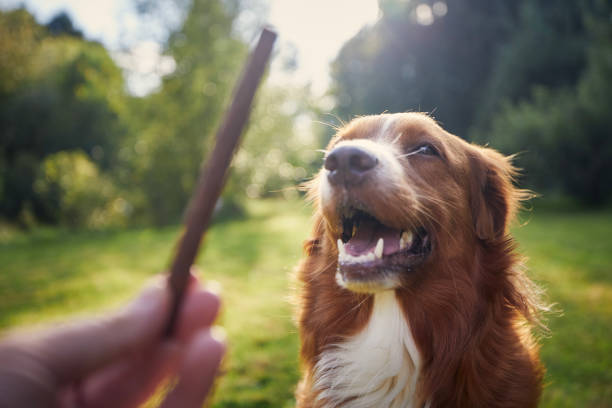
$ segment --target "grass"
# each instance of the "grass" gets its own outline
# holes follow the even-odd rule
[[[555,303],[560,313],[549,315],[550,336],[543,339],[542,356],[548,371],[547,378],[548,383],[541,406],[558,408],[581,407],[612,407],[612,240],[610,236],[612,229],[612,213],[608,211],[590,212],[540,212],[536,210],[530,217],[528,224],[514,231],[524,253],[529,257],[528,265],[533,275],[547,291],[549,300]]]
[[[225,376],[220,380],[213,407],[293,407],[293,390],[298,379],[296,330],[291,320],[288,276],[301,255],[301,243],[309,231],[309,211],[301,202],[261,201],[249,204],[249,218],[216,224],[210,232],[198,263],[204,279],[217,280],[223,286],[224,302],[221,323],[226,329],[230,343]],[[543,407],[612,407],[612,302],[612,212],[560,212],[535,210],[526,225],[515,230],[523,252],[530,258],[529,267],[534,277],[547,288],[549,300],[556,303],[563,314],[551,315],[549,321],[551,335],[543,339],[542,355],[548,369],[547,384],[542,403]],[[94,313],[118,306],[136,294],[149,277],[159,272],[166,265],[179,230],[173,227],[162,229],[140,229],[100,232],[76,232],[54,229],[42,229],[26,235],[12,234],[0,236],[0,329],[60,319],[68,315]]]

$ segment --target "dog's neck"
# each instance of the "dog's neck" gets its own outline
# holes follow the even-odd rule
[[[315,369],[315,388],[321,390],[319,397],[324,406],[338,406],[348,400],[351,407],[370,407],[374,406],[397,407],[417,407],[416,390],[421,363],[421,358],[413,338],[408,321],[396,299],[394,291],[385,291],[374,295],[374,303],[369,321],[362,331],[342,342],[328,347],[321,355]]]

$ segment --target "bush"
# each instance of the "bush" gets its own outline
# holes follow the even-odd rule
[[[587,67],[575,86],[555,89],[536,87],[530,99],[513,105],[508,104],[494,117],[490,131],[475,137],[507,153],[520,152],[517,162],[525,171],[526,181],[539,191],[556,190],[575,197],[588,204],[604,204],[612,198],[612,130],[612,116],[609,111],[612,103],[612,27],[599,21],[591,20],[589,25],[592,39],[588,52]]]
[[[553,91],[538,89],[534,94],[533,100],[516,105],[507,105],[494,119],[491,132],[485,137],[480,138],[506,153],[519,153],[516,162],[524,171],[525,182],[538,191],[553,191],[574,196],[588,204],[602,204],[609,200],[612,195],[612,163],[609,159],[612,155],[612,139],[609,133],[612,122],[608,115],[599,115],[585,104],[585,100],[571,90]]]
[[[64,151],[49,156],[42,162],[34,187],[39,202],[44,203],[46,212],[52,220],[73,227],[82,226],[97,228],[124,224],[130,211],[130,204],[119,195],[117,190],[111,181],[104,175],[100,173],[97,167],[83,151]]]

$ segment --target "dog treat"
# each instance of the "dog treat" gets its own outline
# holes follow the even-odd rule
[[[184,230],[179,240],[177,250],[170,269],[169,283],[173,296],[173,305],[166,332],[167,336],[172,333],[185,289],[189,278],[189,270],[197,255],[201,240],[207,228],[217,201],[224,185],[228,168],[245,124],[248,118],[253,98],[270,56],[277,34],[266,27],[262,32],[256,47],[252,53],[244,70],[240,81],[235,90],[232,102],[224,117],[223,121],[217,132],[217,142],[202,172],[192,196],[186,213]]]

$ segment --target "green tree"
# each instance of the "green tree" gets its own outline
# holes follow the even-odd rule
[[[606,16],[612,15],[612,7],[602,0],[596,4],[596,12],[583,14],[584,22],[587,28],[586,66],[575,85],[554,88],[542,86],[534,88],[531,95],[517,103],[506,102],[503,108],[493,119],[489,130],[478,135],[480,139],[508,152],[524,152],[518,156],[518,164],[524,168],[526,181],[540,191],[553,190],[574,196],[589,204],[601,204],[612,198],[612,117],[609,112],[612,107],[612,29]]]
[[[64,12],[62,12],[57,15],[50,20],[46,25],[48,30],[51,35],[68,35],[80,38],[84,37],[83,36],[83,32],[75,28],[68,14]]]
[[[296,186],[314,173],[317,167],[321,165],[322,153],[315,151],[319,145],[318,132],[312,128],[313,105],[309,97],[309,89],[266,86],[260,90],[252,115],[251,124],[244,137],[244,141],[234,160],[227,193],[236,197],[245,196],[251,198],[277,195],[281,193],[287,196],[297,195]]]
[[[0,70],[7,74],[0,82],[0,101],[0,164],[2,180],[0,214],[10,219],[17,219],[25,209],[33,210],[33,215],[43,221],[54,222],[59,221],[44,210],[45,206],[32,187],[41,164],[46,157],[59,151],[80,149],[86,152],[95,163],[105,169],[109,168],[113,162],[118,141],[126,131],[120,117],[124,104],[124,98],[122,74],[103,47],[98,43],[85,41],[74,35],[51,35],[24,10],[20,9],[6,13],[0,13],[1,27],[17,27],[16,31],[9,29],[0,36]],[[21,64],[4,63],[15,57]],[[19,50],[22,42],[28,53],[24,54]]]
[[[338,114],[346,120],[354,115],[397,111],[418,110],[431,112],[450,130],[464,137],[482,100],[482,95],[496,57],[499,44],[508,37],[516,19],[517,3],[499,0],[459,0],[450,2],[436,1],[407,2],[396,0],[381,1],[382,17],[373,27],[366,27],[343,47],[333,65],[334,93],[338,101]]]
[[[233,31],[233,24],[239,10],[220,0],[194,0],[186,9],[184,23],[168,38],[165,53],[175,59],[176,70],[164,78],[160,90],[139,101],[134,101],[135,126],[139,129],[137,135],[126,143],[122,158],[130,169],[124,180],[141,188],[140,197],[136,199],[137,207],[150,214],[155,223],[164,224],[177,221],[181,215],[197,179],[199,168],[209,148],[220,116],[227,103],[230,92],[246,55],[246,46]],[[141,6],[150,11],[152,7],[160,7],[169,2],[142,2]]]
[[[62,151],[46,157],[41,166],[34,184],[34,188],[39,204],[50,218],[57,220],[64,225],[75,227],[87,227],[92,228],[124,224],[129,213],[129,203],[120,196],[109,176],[100,172],[98,166],[90,160],[88,156],[81,151]]]
[[[517,20],[507,41],[499,45],[499,51],[490,75],[485,81],[486,85],[481,106],[477,109],[473,128],[484,128],[504,103],[515,102],[530,98],[534,87],[559,88],[574,85],[585,68],[587,56],[587,50],[590,39],[585,23],[585,15],[594,11],[594,2],[590,0],[556,0],[553,5],[547,0],[521,1]]]
[[[41,37],[45,34],[43,28],[35,22],[34,17],[24,9],[18,9],[10,12],[0,12],[0,97],[2,101],[16,88],[22,84],[31,74],[34,67],[31,60],[31,56],[39,46]]]

